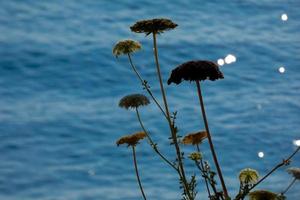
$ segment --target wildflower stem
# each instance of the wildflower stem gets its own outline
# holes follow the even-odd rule
[[[296,181],[298,179],[294,178],[293,180],[288,186],[281,194],[282,195],[284,195],[291,187]]]
[[[204,159],[200,158],[200,162],[202,170],[203,175],[206,175],[204,176],[206,188],[209,195],[209,199],[211,196],[210,189],[209,188],[207,179],[207,175],[203,173],[206,173],[206,171],[204,167],[203,160]],[[196,145],[198,153],[201,153],[200,150],[199,144]],[[200,170],[201,172],[201,169]]]
[[[148,139],[151,146],[156,153],[168,164],[174,169],[178,172],[178,168],[173,164],[163,155],[162,155],[157,147],[157,144],[154,143],[151,137],[147,131],[146,130],[143,124],[139,113],[138,108],[136,108],[136,111],[137,117],[141,127],[145,133]]]
[[[300,149],[300,147],[298,147],[288,158],[283,160],[282,162],[278,164],[268,173],[255,184],[251,187],[247,191],[242,194],[240,198],[236,198],[236,200],[243,199],[244,199],[245,196],[253,189],[262,182],[269,176],[273,173],[279,168],[285,165],[289,164],[290,160],[295,156]]]
[[[251,187],[249,188],[249,192],[259,184],[265,180],[265,179],[279,168],[289,163],[293,156],[297,154],[296,153],[300,150],[300,147],[298,147],[288,158],[283,160],[282,162],[277,165],[268,173],[261,179],[255,184]]]
[[[132,146],[133,153],[134,163],[135,171],[137,178],[138,183],[142,194],[144,200],[146,200],[146,197],[144,192],[143,189],[140,179],[138,171],[137,163],[136,158],[135,146]]]
[[[130,53],[126,54],[128,55],[129,61],[132,68],[135,73],[140,81],[141,81],[141,83],[147,91],[148,93],[151,97],[162,113],[167,119],[167,116],[164,111],[163,109],[154,96],[147,83],[141,76],[137,70],[134,64],[133,63]]]
[[[219,165],[217,157],[215,151],[211,136],[209,129],[208,123],[205,110],[203,99],[201,91],[200,83],[198,79],[196,82],[199,99],[202,113],[203,118],[205,126],[207,133],[207,135],[211,151],[215,165],[217,169],[218,175],[221,182],[222,188],[224,193],[225,199],[228,198],[229,198],[227,190],[223,177],[221,169]]]
[[[168,105],[164,88],[161,74],[160,69],[160,67],[158,59],[158,54],[156,38],[156,32],[152,32],[153,38],[154,54],[157,71],[157,74],[159,79],[160,87],[162,95],[165,108],[166,117],[171,131],[173,141],[176,151],[178,161],[180,172],[179,174],[182,180],[185,192],[190,200],[193,200],[193,198],[191,194],[190,193],[189,188],[185,174],[185,173],[181,156],[182,155],[178,144],[176,133],[174,129],[174,125],[172,124],[170,115]]]

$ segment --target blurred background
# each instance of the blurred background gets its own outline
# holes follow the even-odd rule
[[[296,149],[300,138],[300,36],[300,2],[296,0],[267,0],[195,1],[106,0],[66,1],[0,0],[0,199],[11,200],[25,199],[62,200],[92,200],[96,199],[115,200],[141,200],[132,163],[131,151],[125,147],[117,147],[115,141],[120,137],[140,130],[135,113],[118,108],[118,100],[125,95],[133,93],[144,93],[125,56],[115,60],[111,50],[118,40],[130,38],[140,41],[144,49],[133,55],[133,59],[144,78],[148,80],[156,96],[161,100],[152,51],[152,38],[130,32],[129,26],[138,20],[159,17],[168,17],[180,26],[157,37],[163,77],[166,81],[172,69],[183,62],[194,59],[208,59],[219,63],[226,79],[213,82],[207,81],[202,84],[208,118],[220,163],[231,195],[235,195],[238,190],[238,172],[247,166],[256,169],[262,176],[285,157]],[[144,140],[137,148],[138,160],[142,181],[148,198],[172,200],[181,198],[177,175],[156,156]],[[204,128],[194,83],[186,82],[178,86],[172,85],[166,87],[171,110],[178,111],[177,124],[181,135]],[[174,158],[173,146],[169,145],[168,125],[153,103],[141,110],[142,119],[161,149],[170,159]],[[283,167],[258,187],[276,192],[283,191],[292,178]],[[287,194],[289,200],[298,200],[300,185],[298,181]],[[185,159],[188,175],[199,174],[190,161]],[[205,156],[210,161],[210,152],[206,141],[200,146]],[[200,180],[198,187],[199,195],[204,200],[206,195],[204,185]],[[291,166],[300,167],[300,155],[296,155]],[[190,147],[182,147],[187,154],[195,150]]]

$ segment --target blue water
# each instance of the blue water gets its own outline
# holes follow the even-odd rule
[[[115,141],[123,135],[140,130],[134,113],[118,108],[118,101],[122,96],[132,93],[143,92],[125,57],[116,60],[111,53],[113,45],[120,39],[132,38],[142,43],[144,50],[132,56],[143,76],[149,82],[156,96],[161,99],[155,71],[151,37],[131,33],[128,27],[141,18],[169,17],[180,26],[157,37],[163,76],[165,82],[173,66],[192,59],[203,59],[216,60],[230,54],[236,55],[236,63],[221,66],[225,79],[220,81],[203,83],[203,90],[207,113],[220,163],[231,195],[236,194],[238,187],[237,172],[246,167],[256,168],[263,175],[296,148],[292,141],[300,138],[300,16],[298,0],[272,0],[192,1],[106,0],[68,1],[0,0],[0,200],[35,200],[93,200],[97,199],[112,200],[136,200],[141,198],[134,174],[130,149],[115,146]],[[137,146],[139,167],[146,194],[151,199],[179,200],[177,175],[154,155],[145,142]],[[178,86],[166,86],[171,111],[178,110],[177,121],[181,134],[203,129],[194,84],[185,83]],[[143,120],[161,149],[169,158],[174,158],[173,147],[168,145],[168,126],[153,103],[141,110]],[[259,187],[280,193],[292,179],[284,167]],[[289,200],[299,200],[300,181],[286,194]],[[197,173],[191,162],[185,160],[188,174]],[[210,158],[209,146],[205,142],[201,147],[206,157]],[[204,184],[199,182],[199,195],[205,200]],[[300,166],[299,153],[290,166]],[[279,17],[284,13],[288,14],[288,21],[282,21]],[[279,66],[284,66],[286,71],[282,75],[278,71]],[[193,148],[183,147],[186,153],[192,152]],[[264,152],[264,159],[257,156],[259,151]]]

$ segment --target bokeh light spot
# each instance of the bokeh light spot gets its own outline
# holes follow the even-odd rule
[[[225,63],[224,59],[221,58],[217,60],[218,65],[223,66]]]
[[[288,15],[285,13],[281,15],[281,20],[283,21],[287,21],[288,19]]]
[[[258,152],[258,156],[259,158],[263,158],[264,156],[264,152]]]

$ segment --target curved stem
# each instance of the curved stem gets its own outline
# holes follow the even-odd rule
[[[144,80],[143,79],[137,70],[134,64],[133,63],[132,59],[130,54],[128,52],[127,56],[128,54],[129,61],[131,66],[133,70],[137,76],[141,83],[147,91],[148,93],[151,97],[162,113],[165,117],[166,119],[167,117],[167,116],[161,106],[156,99],[153,94],[148,85],[146,81]]]
[[[229,197],[228,194],[227,190],[223,177],[221,169],[218,162],[217,155],[216,155],[214,147],[211,136],[209,129],[207,118],[206,116],[204,104],[202,95],[199,81],[196,81],[197,89],[198,94],[201,108],[203,118],[205,126],[207,133],[207,135],[211,151],[215,165],[217,169],[218,175],[221,182],[222,188],[224,193],[225,199]]]
[[[280,193],[283,195],[287,192],[296,181],[298,179],[294,178],[293,180],[289,185],[284,191],[285,192]]]
[[[178,143],[176,133],[174,129],[173,125],[171,121],[170,113],[169,112],[167,100],[164,88],[161,74],[160,69],[160,67],[158,59],[158,55],[156,37],[156,33],[154,32],[152,33],[153,37],[154,54],[157,72],[158,77],[159,79],[160,87],[163,99],[166,114],[168,123],[171,131],[173,142],[175,146],[178,162],[181,176],[184,188],[185,191],[189,199],[192,200],[193,199],[190,193],[186,178],[182,160],[181,155],[180,149]]]
[[[204,177],[207,191],[209,195],[209,199],[211,196],[210,190],[208,185],[207,176]],[[201,157],[200,161],[201,167],[203,171],[203,174],[205,172],[204,167],[203,160]],[[199,144],[196,145],[198,153],[200,153],[200,149]]]
[[[174,169],[178,172],[178,168],[168,160],[165,156],[161,154],[157,147],[157,144],[155,144],[149,134],[146,130],[143,124],[139,113],[138,108],[136,108],[136,111],[137,117],[141,127],[145,133],[148,139],[151,146],[156,153],[168,164]]]
[[[137,163],[136,159],[135,146],[132,146],[133,155],[134,161],[135,172],[137,177],[137,179],[142,195],[144,200],[146,200],[146,197],[144,192],[143,189],[140,179],[138,171]]]

